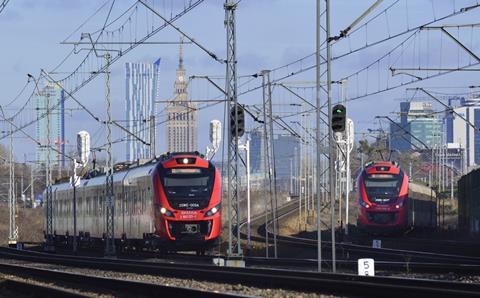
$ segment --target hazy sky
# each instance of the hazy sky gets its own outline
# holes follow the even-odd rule
[[[78,41],[81,32],[91,32],[103,27],[112,0],[12,0],[0,15],[1,56],[0,61],[0,104],[3,106],[11,102],[27,82],[27,73],[38,76],[40,69],[53,70],[72,49],[73,45],[61,45],[61,40]],[[261,80],[242,76],[256,74],[263,69],[272,69],[311,54],[315,49],[315,0],[241,0],[237,12],[238,68],[240,91],[260,85]],[[413,32],[334,61],[332,80],[338,80],[367,66],[388,52],[393,51],[363,72],[349,78],[346,97],[353,97],[385,87],[408,81],[413,77],[403,75],[391,77],[388,67],[456,67],[472,62],[472,58],[458,50],[451,41],[437,32],[421,32],[406,40]],[[333,54],[337,56],[448,14],[462,7],[477,4],[472,0],[387,0],[366,19],[379,14],[378,18],[354,32],[351,37],[334,45]],[[112,92],[114,119],[125,120],[125,62],[152,62],[161,57],[161,98],[172,99],[173,83],[178,62],[178,45],[141,45],[117,61],[112,68]],[[223,0],[207,0],[181,18],[176,25],[206,48],[221,58],[225,57],[225,38]],[[354,100],[348,104],[349,115],[354,121],[358,133],[377,126],[374,116],[398,111],[399,101],[395,99],[414,95],[405,86],[394,90]],[[76,132],[85,129],[91,133],[93,146],[105,143],[105,131],[73,102],[69,100],[66,121],[67,138],[71,148],[74,144]],[[185,45],[185,65],[188,75],[224,76],[225,66],[215,61],[195,45]],[[332,33],[337,34],[375,1],[338,0],[332,3]],[[100,76],[76,94],[76,98],[101,117],[105,116],[104,79]],[[125,17],[123,38],[142,38],[141,27],[148,28],[160,23],[140,3],[129,19]],[[447,87],[478,85],[476,72],[463,72],[446,75],[414,86]],[[208,143],[208,122],[213,119],[223,120],[223,105],[200,110],[199,149],[205,148]],[[189,92],[192,99],[210,99],[218,97],[220,92],[203,81],[195,81],[190,84]],[[149,0],[149,4],[162,13],[177,12],[190,1],[184,0]],[[25,153],[29,160],[34,159],[35,145],[18,133],[15,140],[16,159],[22,160]],[[452,33],[478,52],[478,30],[470,28],[452,29]],[[295,97],[279,87],[275,87],[274,97],[279,113],[287,113]],[[57,79],[64,77],[75,68],[86,53],[81,52],[68,58],[55,75]],[[464,15],[440,21],[434,24],[467,24],[478,20],[480,8]],[[313,57],[272,73],[273,78],[313,65],[314,61]],[[154,36],[150,41],[178,41],[179,34],[169,27]],[[117,0],[108,19],[114,19],[137,1]],[[24,93],[6,110],[10,114],[23,105],[34,87],[30,83]],[[20,124],[33,120],[35,114],[33,100],[15,121]],[[252,92],[240,97],[240,102],[250,104],[261,103],[261,92]],[[292,77],[286,81],[313,81],[316,77],[313,69]],[[165,151],[164,126],[159,124],[157,136],[158,152]],[[314,100],[314,89],[294,89],[310,101]],[[124,160],[124,142],[114,146],[117,160]],[[437,91],[464,92],[464,88],[436,89]],[[35,137],[35,126],[30,126],[25,131]],[[335,101],[339,99],[339,88],[334,86]],[[114,140],[124,134],[115,129]],[[138,26],[136,32],[131,32],[133,22]],[[383,15],[378,13],[393,4]],[[161,112],[163,106],[159,105],[156,112]],[[164,114],[159,113],[159,122]],[[85,25],[76,30],[84,21]],[[98,8],[98,13],[91,17]]]

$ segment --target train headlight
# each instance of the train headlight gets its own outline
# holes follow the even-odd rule
[[[213,215],[215,214],[220,210],[221,204],[219,204],[213,207],[205,213],[205,217],[206,216],[208,217]]]
[[[185,158],[181,161],[185,164],[188,164],[189,161],[188,158]]]
[[[168,217],[174,217],[173,213],[165,208],[166,207],[162,207],[160,208],[160,212],[163,216],[164,215]]]
[[[370,205],[364,201],[362,200],[364,199],[360,199],[359,202],[362,207],[366,208],[370,208]]]
[[[399,201],[396,205],[395,207],[398,209],[403,207],[405,202],[405,200],[399,200]]]

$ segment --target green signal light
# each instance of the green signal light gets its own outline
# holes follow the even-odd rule
[[[337,113],[341,113],[344,111],[342,109],[338,109],[334,111]]]

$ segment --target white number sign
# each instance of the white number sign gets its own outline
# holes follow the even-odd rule
[[[369,258],[365,258],[363,259],[358,259],[358,275],[363,276],[373,276],[375,275],[374,260],[374,259]]]

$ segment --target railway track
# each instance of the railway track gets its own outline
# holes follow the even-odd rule
[[[11,277],[6,277],[0,281],[0,292],[2,293],[2,297],[8,297],[9,295],[17,297],[73,297],[88,297],[88,296],[78,293],[64,289],[52,287],[51,285],[34,283],[30,281],[14,279],[10,276]]]
[[[353,243],[365,245],[371,244],[373,239],[378,239],[382,241],[382,247],[387,248],[392,248],[399,247],[406,250],[415,250],[419,249],[426,252],[433,252],[442,254],[454,254],[474,257],[479,256],[480,244],[478,241],[459,239],[454,239],[455,236],[450,233],[445,235],[448,239],[438,239],[427,236],[433,232],[431,231],[416,231],[414,230],[406,235],[402,235],[398,237],[387,237],[379,235],[375,236],[369,235],[360,235],[352,233],[347,239]]]
[[[376,268],[380,270],[402,272],[433,273],[446,273],[450,272],[454,273],[463,274],[480,275],[480,258],[453,254],[429,253],[430,252],[384,248],[373,248],[369,246],[348,243],[336,242],[337,257],[337,268],[352,272],[357,271],[357,258],[373,257],[376,261]],[[284,258],[280,259],[250,258],[246,258],[248,264],[254,266],[278,266],[294,268],[308,268],[315,269],[317,265],[317,259],[300,259]],[[316,250],[317,246],[317,240],[292,236],[277,235],[277,241],[282,244],[297,247]],[[322,253],[324,257],[323,265],[327,268],[332,266],[330,260],[331,242],[323,240],[322,243]],[[279,209],[279,219],[291,216],[296,210],[297,204],[292,204],[283,208]],[[254,241],[265,242],[265,224],[259,224],[258,234],[250,238]],[[258,222],[264,219],[264,214],[253,219],[252,222]],[[273,233],[268,231],[269,238],[273,238]],[[245,232],[241,235],[246,238]],[[273,222],[270,219],[269,226]]]
[[[83,290],[90,292],[114,295],[144,297],[163,297],[167,296],[182,297],[237,297],[237,295],[203,291],[189,288],[168,286],[159,284],[101,277],[84,274],[65,272],[61,270],[53,270],[33,267],[24,265],[0,263],[0,272],[22,277],[31,280],[38,280],[42,282],[64,285],[68,288],[73,288],[74,290],[61,289],[56,289],[49,286],[41,286],[29,283],[22,283],[22,286],[27,286],[36,297],[86,297],[91,296],[78,293]]]
[[[421,280],[385,277],[365,277],[347,274],[335,274],[288,270],[221,267],[211,265],[158,263],[109,259],[67,256],[16,250],[5,248],[0,248],[0,257],[6,259],[17,259],[30,262],[53,264],[57,265],[143,274],[158,275],[226,283],[243,284],[263,288],[268,287],[330,294],[369,297],[400,296],[421,297],[477,297],[480,292],[480,284],[463,283],[443,281]],[[192,289],[164,288],[160,285],[117,280],[107,280],[91,276],[71,275],[61,273],[52,270],[40,271],[30,266],[22,266],[0,265],[0,272],[8,271],[17,275],[24,274],[31,274],[57,280],[76,282],[80,281],[84,284],[95,286],[106,289],[113,287],[118,290],[146,292],[150,296],[160,293],[167,296],[171,294],[177,296],[189,293],[189,297],[203,297],[204,294],[213,298],[212,293],[192,292]]]

